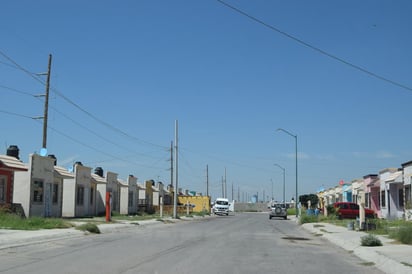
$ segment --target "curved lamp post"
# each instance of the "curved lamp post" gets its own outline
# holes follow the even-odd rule
[[[296,180],[296,184],[295,201],[295,205],[296,217],[298,217],[298,164],[297,147],[297,135],[295,135],[284,129],[280,128],[278,128],[277,131],[281,131],[289,135],[294,138],[295,138],[295,163],[296,171],[295,169]]]
[[[278,164],[275,163],[274,165],[277,166],[281,169],[282,169],[283,173],[283,202],[284,204],[286,209],[285,191],[285,168],[284,168]]]

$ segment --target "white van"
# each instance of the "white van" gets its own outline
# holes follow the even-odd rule
[[[217,198],[213,206],[212,210],[214,214],[221,215],[229,215],[229,200],[225,198]]]

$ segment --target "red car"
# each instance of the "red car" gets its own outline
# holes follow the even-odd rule
[[[351,202],[337,202],[333,204],[333,205],[336,210],[337,214],[340,219],[347,218],[355,218],[359,217],[359,205],[355,203]],[[365,208],[365,217],[368,218],[375,218],[376,214],[373,210]]]

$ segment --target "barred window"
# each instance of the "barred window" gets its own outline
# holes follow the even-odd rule
[[[37,180],[36,179],[33,183],[33,202],[38,203],[42,203],[43,201],[43,181]]]

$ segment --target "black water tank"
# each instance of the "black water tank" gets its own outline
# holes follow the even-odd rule
[[[7,150],[7,156],[15,157],[15,158],[19,159],[19,149],[17,145],[10,145],[8,149]]]
[[[103,169],[100,167],[96,167],[95,170],[94,174],[95,172],[95,174],[101,176],[99,177],[103,177]]]
[[[48,154],[48,157],[54,159],[54,164],[56,167],[57,163],[57,159],[55,155],[54,154],[50,154],[49,156]]]

